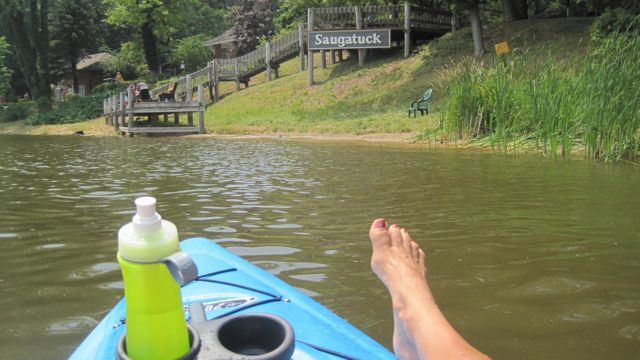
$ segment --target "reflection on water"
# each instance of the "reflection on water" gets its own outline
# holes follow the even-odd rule
[[[161,215],[177,224],[181,237],[206,236],[308,293],[386,345],[391,346],[392,321],[386,291],[369,270],[369,242],[366,234],[371,220],[381,216],[408,227],[427,252],[430,284],[448,318],[473,343],[496,358],[536,359],[541,358],[571,359],[634,358],[640,351],[640,168],[630,165],[607,165],[578,161],[550,161],[537,158],[429,151],[380,145],[253,140],[186,140],[174,138],[99,139],[2,136],[0,140],[0,289],[0,341],[5,359],[61,359],[66,357],[122,295],[122,282],[115,258],[117,229],[132,218],[134,197],[151,194],[157,198]]]

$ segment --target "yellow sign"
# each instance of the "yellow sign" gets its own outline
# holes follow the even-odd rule
[[[509,49],[507,41],[495,44],[495,50],[497,55],[500,55],[509,53]]]

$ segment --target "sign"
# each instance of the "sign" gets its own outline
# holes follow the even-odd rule
[[[507,42],[496,43],[495,46],[496,54],[499,55],[505,54],[509,53],[509,49],[508,44]]]
[[[360,30],[338,31],[310,31],[308,34],[308,48],[311,50],[325,50],[348,49],[390,48],[391,44],[391,33],[390,29],[377,29],[375,30]]]

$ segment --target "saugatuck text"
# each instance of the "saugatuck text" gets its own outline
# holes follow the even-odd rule
[[[336,45],[339,47],[343,47],[349,45],[371,45],[382,44],[381,36],[379,34],[375,33],[370,35],[359,35],[355,34],[347,36],[342,35],[336,36],[317,34],[315,36],[315,46],[326,45]]]

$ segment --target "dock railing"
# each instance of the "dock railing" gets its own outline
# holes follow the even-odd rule
[[[131,136],[135,133],[205,133],[204,120],[205,102],[204,85],[198,84],[197,89],[198,98],[195,102],[191,99],[183,101],[174,101],[160,102],[156,101],[146,102],[134,101],[133,89],[128,89],[127,94],[123,92],[112,96],[103,101],[103,113],[105,120],[105,124],[113,126],[114,130],[129,134]],[[149,120],[160,120],[161,115],[165,126],[151,126],[147,123],[141,126],[135,122],[136,117],[145,117]],[[187,114],[187,125],[180,124],[180,114]],[[198,113],[198,127],[194,125],[193,113]],[[173,116],[173,124],[169,127],[169,116]]]

